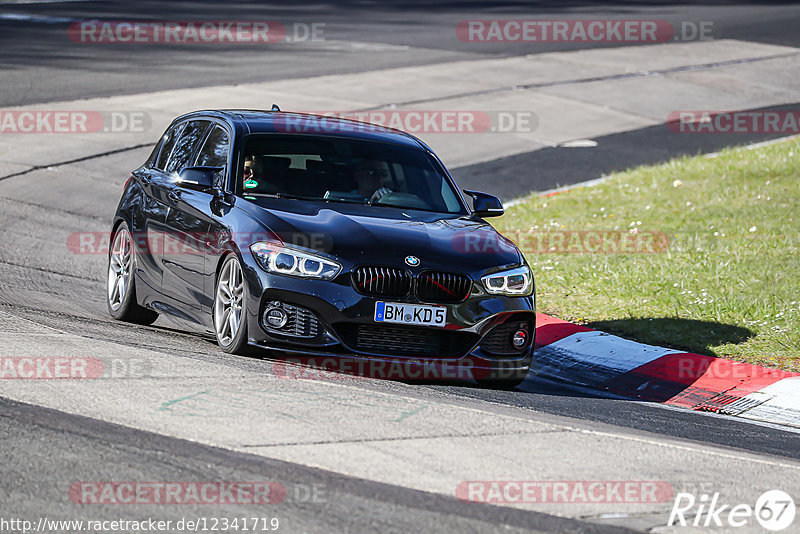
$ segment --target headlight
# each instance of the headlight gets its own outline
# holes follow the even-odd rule
[[[497,294],[511,296],[527,296],[532,293],[533,281],[533,277],[529,267],[524,266],[484,276],[481,280],[487,292],[493,294]]]
[[[327,280],[335,277],[341,271],[341,265],[333,261],[314,254],[300,251],[278,243],[270,242],[257,242],[250,246],[251,251],[260,264],[267,272],[306,278],[314,278]]]

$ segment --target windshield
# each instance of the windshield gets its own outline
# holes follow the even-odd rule
[[[237,193],[245,197],[272,196],[331,202],[344,202],[404,208],[447,213],[460,213],[464,211],[456,192],[428,154],[424,151],[380,142],[337,138],[266,134],[248,136],[244,145],[244,162],[237,179]]]

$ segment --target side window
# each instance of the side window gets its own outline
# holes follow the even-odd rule
[[[219,126],[215,126],[207,138],[198,155],[196,166],[225,167],[228,160],[228,152],[229,142],[227,132]]]
[[[202,137],[209,125],[209,121],[189,121],[184,128],[179,140],[175,146],[164,170],[169,173],[177,172],[190,165],[190,161],[198,142]]]
[[[164,134],[161,144],[161,148],[156,162],[155,167],[162,170],[166,168],[168,158],[183,128],[184,124],[180,124],[173,127]]]

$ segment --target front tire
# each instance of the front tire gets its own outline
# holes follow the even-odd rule
[[[124,221],[117,229],[113,236],[112,245],[109,251],[109,256],[107,280],[107,305],[109,313],[113,318],[122,321],[143,325],[151,325],[158,317],[158,313],[140,306],[136,299],[134,268],[135,264],[135,252],[132,239],[127,225]]]
[[[241,355],[246,355],[252,352],[248,344],[246,312],[247,308],[247,290],[241,266],[237,257],[233,253],[224,262],[216,283],[214,303],[212,311],[214,328],[218,345],[226,353]]]

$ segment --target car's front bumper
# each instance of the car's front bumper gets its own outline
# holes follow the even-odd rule
[[[344,274],[331,281],[301,279],[267,274],[252,257],[244,257],[248,285],[248,301],[247,318],[249,343],[287,355],[308,358],[339,358],[353,361],[409,363],[422,362],[440,364],[448,368],[459,367],[459,374],[466,368],[481,371],[520,371],[530,368],[535,338],[535,297],[509,297],[490,295],[479,291],[460,303],[448,304],[421,302],[411,297],[398,299],[361,295],[351,284],[349,274]],[[446,327],[384,325],[374,321],[375,304],[380,301],[438,305],[447,308]],[[316,328],[305,330],[305,336],[285,335],[264,322],[263,313],[274,301],[313,313]],[[513,336],[513,329],[524,325],[528,332],[528,341],[523,348],[509,350],[508,343],[498,345],[499,336]],[[366,346],[361,341],[367,334],[372,343]],[[420,349],[427,342],[430,348],[425,350]]]

